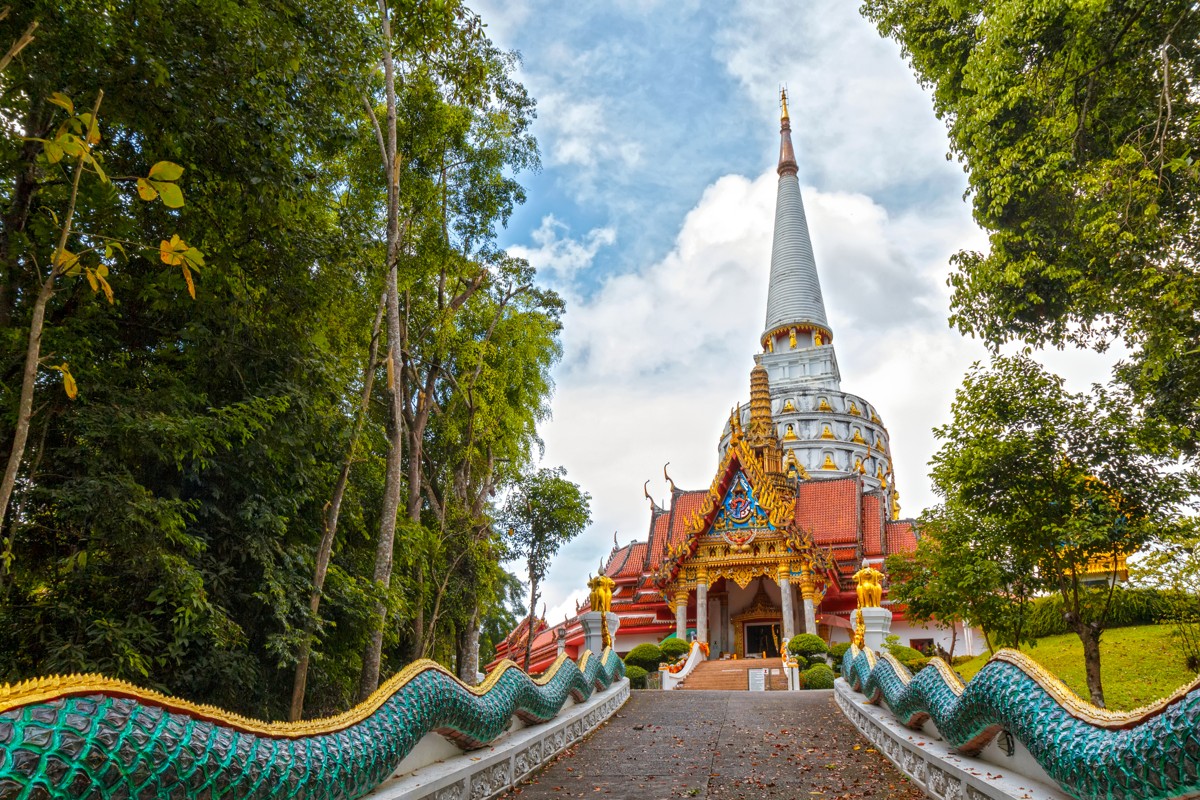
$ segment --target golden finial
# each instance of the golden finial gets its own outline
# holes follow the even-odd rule
[[[663,474],[670,486],[672,493],[675,493],[677,490],[676,485],[667,472],[667,466],[669,466],[669,462],[665,462],[663,469]]]
[[[786,85],[780,88],[780,94],[782,110],[781,120],[789,120],[788,104],[787,106],[788,99]]]

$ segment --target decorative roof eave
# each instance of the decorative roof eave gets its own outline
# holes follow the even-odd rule
[[[807,332],[818,332],[822,334],[824,344],[832,344],[832,331],[827,327],[811,323],[801,322],[779,326],[762,335],[760,344],[764,349],[768,349],[768,344],[794,330],[798,333]]]
[[[712,524],[721,506],[721,502],[739,468],[746,476],[760,506],[767,510],[770,524],[777,529],[783,529],[794,516],[795,499],[781,496],[771,484],[745,440],[735,434],[702,504],[686,521],[687,528],[684,540],[672,548],[668,543],[667,555],[653,581],[661,591],[674,582],[684,561],[694,555],[698,547],[700,537]]]

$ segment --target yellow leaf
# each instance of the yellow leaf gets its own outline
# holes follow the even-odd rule
[[[70,372],[68,362],[63,362],[60,366],[52,368],[62,373],[64,390],[68,397],[73,400],[76,399],[78,392],[77,384]]]
[[[70,97],[60,92],[53,92],[48,101],[64,109],[70,114],[74,115],[74,109],[73,102]]]
[[[186,264],[183,264],[182,269],[187,286],[189,294],[194,301],[195,299],[195,289],[191,272]]]
[[[148,202],[152,201],[158,197],[158,192],[153,187],[150,182],[143,178],[138,178],[137,183],[138,192],[141,199]]]
[[[181,208],[184,204],[184,198],[181,189],[177,184],[162,181],[150,180],[151,184],[158,192],[163,203],[169,208]]]
[[[179,179],[184,171],[183,167],[168,161],[161,161],[154,164],[150,169],[147,177],[153,180],[160,181],[175,181]]]
[[[79,274],[80,268],[79,257],[63,248],[56,253],[52,261],[54,267],[60,274],[75,275]]]
[[[86,277],[93,292],[99,291],[99,285],[95,274],[92,269],[89,268],[85,270]]]
[[[160,244],[160,257],[163,262],[168,265],[180,265],[184,263],[183,254],[188,248],[185,242],[175,233],[169,242],[163,239]]]
[[[98,274],[97,278],[110,305],[114,304],[114,295],[111,287],[104,277]]]

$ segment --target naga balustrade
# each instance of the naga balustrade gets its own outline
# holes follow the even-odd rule
[[[1159,800],[1193,796],[1200,791],[1200,678],[1157,703],[1129,712],[1113,712],[1085,702],[1033,660],[1014,650],[1001,650],[965,685],[942,659],[934,659],[915,676],[890,654],[880,654],[853,645],[843,658],[842,674],[853,689],[866,695],[867,702],[878,705],[882,699],[900,724],[916,730],[931,720],[942,738],[963,755],[976,755],[1003,730],[1019,740],[1047,774],[1067,793],[1082,800]]]
[[[432,660],[414,662],[388,681],[365,702],[338,716],[292,723],[266,723],[145,690],[124,682],[93,675],[48,677],[0,687],[0,800],[47,798],[250,798],[360,798],[385,781],[424,735],[436,732],[466,750],[483,748],[507,732],[514,716],[529,724],[553,720],[570,697],[580,702],[624,677],[624,664],[609,647],[599,657],[587,650],[576,664],[563,654],[541,678],[531,678],[511,661],[502,662],[477,686],[468,685]]]

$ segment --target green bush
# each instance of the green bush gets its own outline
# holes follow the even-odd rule
[[[805,689],[833,689],[835,676],[832,669],[826,665],[822,664],[818,664],[810,668],[803,673],[803,684]]]
[[[625,657],[624,661],[627,666],[637,666],[649,672],[657,670],[660,663],[664,660],[662,651],[658,645],[651,643],[646,643],[634,647]]]
[[[975,656],[969,655],[959,655],[950,659],[950,666],[959,666],[968,662],[974,660]]]
[[[807,657],[828,652],[828,646],[818,635],[805,633],[807,634],[799,634],[791,638],[787,644],[787,648],[790,653]]]
[[[626,676],[630,682],[631,688],[636,689],[646,689],[646,683],[647,671],[639,666],[630,665],[626,667]]]
[[[910,672],[914,675],[929,664],[930,659],[927,657],[921,657],[917,658],[911,659],[903,662]]]
[[[793,654],[792,657],[795,660],[797,668],[802,671],[806,669],[810,664],[809,660],[803,656]]]
[[[913,648],[901,644],[885,643],[884,648],[894,657],[902,663],[917,659],[925,658],[924,654]]]
[[[1132,627],[1159,623],[1171,619],[1173,608],[1179,606],[1174,592],[1147,588],[1133,588],[1117,587],[1114,591],[1107,621],[1107,628]],[[1034,599],[1029,607],[1025,624],[1026,631],[1031,638],[1035,639],[1072,633],[1063,616],[1063,602],[1060,595],[1055,594]],[[1084,591],[1083,600],[1084,606],[1100,609],[1108,592],[1108,588],[1089,588]],[[1196,612],[1200,612],[1200,603],[1195,597],[1188,597],[1188,605]]]
[[[671,637],[662,641],[659,646],[664,660],[673,661],[690,652],[692,646],[687,642],[676,637]]]
[[[847,642],[840,642],[830,646],[829,653],[836,663],[840,663],[846,652],[850,649],[851,643]]]

